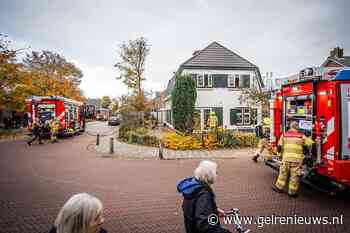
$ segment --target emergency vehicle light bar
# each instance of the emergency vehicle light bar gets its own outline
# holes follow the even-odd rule
[[[350,80],[350,69],[343,69],[339,71],[338,72],[334,78],[333,80],[337,81],[342,80]]]

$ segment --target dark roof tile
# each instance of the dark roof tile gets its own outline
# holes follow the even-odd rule
[[[181,65],[184,67],[192,67],[190,66],[197,67],[228,67],[235,68],[233,67],[246,68],[258,68],[254,64],[243,58],[237,54],[216,42],[214,42],[193,56]]]

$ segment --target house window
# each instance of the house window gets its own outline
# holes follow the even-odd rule
[[[236,88],[240,87],[239,83],[240,79],[238,74],[236,74],[234,80],[234,84]]]
[[[228,75],[228,87],[229,87],[233,88],[231,87],[237,88],[241,87],[242,84],[240,84],[240,78],[239,74],[234,74],[236,75]]]
[[[200,74],[198,74],[197,77],[197,87],[204,87],[205,83],[204,82],[204,76]]]
[[[233,75],[228,75],[228,87],[235,87],[235,76]]]
[[[248,108],[243,108],[243,124],[246,125],[250,125],[251,120],[250,117],[250,109]]]
[[[230,124],[233,125],[250,125],[256,122],[256,109],[244,108],[237,108],[233,109],[230,109]]]
[[[212,87],[213,85],[212,75],[208,74],[197,74],[197,87]]]
[[[208,77],[208,87],[212,87],[213,86],[212,75],[209,74]]]
[[[241,87],[244,88],[250,88],[250,75],[244,74],[246,75],[241,75]]]

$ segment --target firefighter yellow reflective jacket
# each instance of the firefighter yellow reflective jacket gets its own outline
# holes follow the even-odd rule
[[[306,138],[304,134],[300,133],[296,130],[294,129],[290,129],[290,130],[286,132],[282,135],[281,136],[279,140],[278,145],[282,147],[282,161],[295,162],[302,162],[304,158],[303,147],[305,143]]]
[[[217,116],[215,115],[210,115],[209,118],[209,126],[210,128],[214,128],[217,127],[218,121]]]

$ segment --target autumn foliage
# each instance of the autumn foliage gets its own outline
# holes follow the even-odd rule
[[[177,150],[187,150],[202,149],[202,142],[192,135],[183,135],[173,132],[169,132],[171,133],[166,133],[163,138],[163,143],[165,147],[170,149]]]
[[[0,34],[0,111],[4,110],[7,105],[12,111],[25,112],[25,99],[33,95],[40,96],[61,96],[81,101],[85,99],[79,87],[80,82],[83,75],[80,69],[76,67],[73,63],[69,62],[62,56],[56,53],[49,51],[35,52],[27,53],[23,59],[19,59],[24,51],[23,49],[17,50],[12,49],[6,36]]]
[[[219,130],[216,132],[209,132],[202,135],[202,134],[197,135],[193,134],[186,135],[181,133],[173,132],[169,132],[165,134],[162,141],[165,147],[169,149],[178,150],[187,150],[206,149],[210,150],[224,148],[250,147],[254,147],[257,145],[258,139],[256,138],[254,133],[245,133],[237,131],[233,132],[228,130],[226,131]]]

